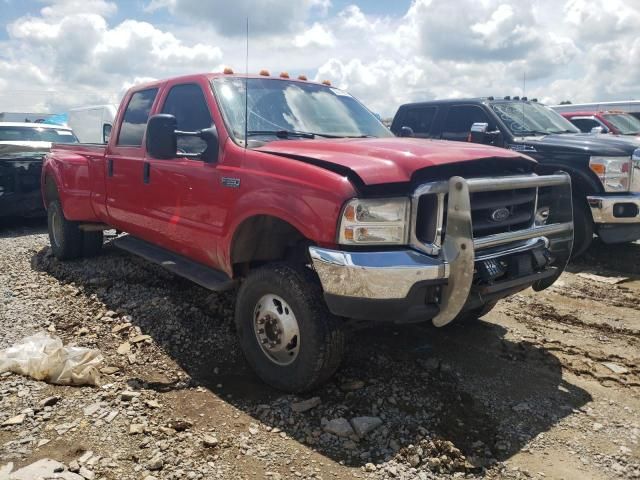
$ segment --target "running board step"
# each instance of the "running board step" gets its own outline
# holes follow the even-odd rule
[[[160,265],[175,274],[190,280],[195,283],[203,287],[213,291],[223,291],[234,287],[235,282],[222,272],[206,266],[182,256],[129,235],[125,235],[116,239],[112,242],[116,247],[143,258],[149,261]]]

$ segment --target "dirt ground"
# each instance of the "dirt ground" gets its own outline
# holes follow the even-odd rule
[[[350,331],[346,360],[332,382],[304,397],[286,396],[263,385],[247,367],[238,348],[232,325],[233,294],[216,295],[107,245],[100,257],[61,264],[51,256],[43,222],[29,221],[0,228],[0,349],[40,330],[49,330],[67,343],[99,349],[105,357],[100,387],[54,386],[12,374],[0,375],[0,425],[17,416],[16,424],[0,426],[0,480],[10,461],[14,471],[44,457],[56,460],[85,479],[210,479],[361,478],[388,479],[476,478],[601,479],[640,478],[640,243],[607,247],[596,242],[584,258],[570,268],[553,287],[539,294],[529,290],[503,301],[482,320],[438,329],[428,325],[380,326]],[[365,416],[382,423],[365,434],[340,437],[326,431],[329,422]]]

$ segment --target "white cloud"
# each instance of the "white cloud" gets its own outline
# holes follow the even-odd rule
[[[640,37],[635,33],[640,22],[640,4],[635,0],[608,0],[594,8],[591,0],[459,0],[450,3],[437,0],[414,0],[408,9],[391,15],[372,15],[363,2],[336,9],[329,0],[246,0],[201,2],[194,0],[146,0],[146,10],[156,18],[164,18],[161,24],[149,24],[145,12],[120,22],[113,19],[124,17],[113,2],[105,0],[43,0],[41,8],[7,24],[8,39],[0,42],[0,110],[43,108],[55,109],[106,100],[117,101],[123,89],[141,79],[158,78],[198,71],[214,71],[224,64],[243,72],[245,63],[244,20],[250,15],[250,70],[288,71],[292,75],[303,73],[348,89],[374,111],[391,116],[400,103],[444,97],[521,94],[523,74],[527,77],[527,94],[553,102],[640,98]]]

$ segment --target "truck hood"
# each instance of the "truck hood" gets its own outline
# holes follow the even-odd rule
[[[301,140],[291,140],[273,141],[255,149],[265,153],[351,170],[367,185],[408,182],[416,171],[429,167],[466,162],[475,160],[491,158],[516,159],[536,162],[520,153],[504,149],[469,143],[452,142],[411,138],[384,138]]]
[[[543,151],[549,153],[579,153],[588,155],[611,156],[630,156],[636,148],[640,148],[640,141],[634,137],[623,137],[608,135],[601,135],[586,133],[584,134],[559,134],[549,135],[521,140],[516,140],[516,143],[530,145],[539,151]]]

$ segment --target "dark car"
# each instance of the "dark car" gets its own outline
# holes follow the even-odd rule
[[[0,122],[0,217],[23,217],[44,216],[45,212],[40,191],[40,178],[43,159],[53,143],[77,143],[77,139],[71,130],[67,127],[37,123],[26,123]]]
[[[595,232],[606,244],[634,241],[640,238],[640,142],[633,137],[585,134],[556,112],[534,100],[507,97],[500,99],[486,97],[482,98],[444,100],[407,104],[400,107],[393,120],[391,129],[396,135],[481,143],[506,148],[528,154],[539,162],[538,173],[547,173],[560,170],[568,172],[572,178],[575,230],[574,256],[584,252],[590,244]]]

